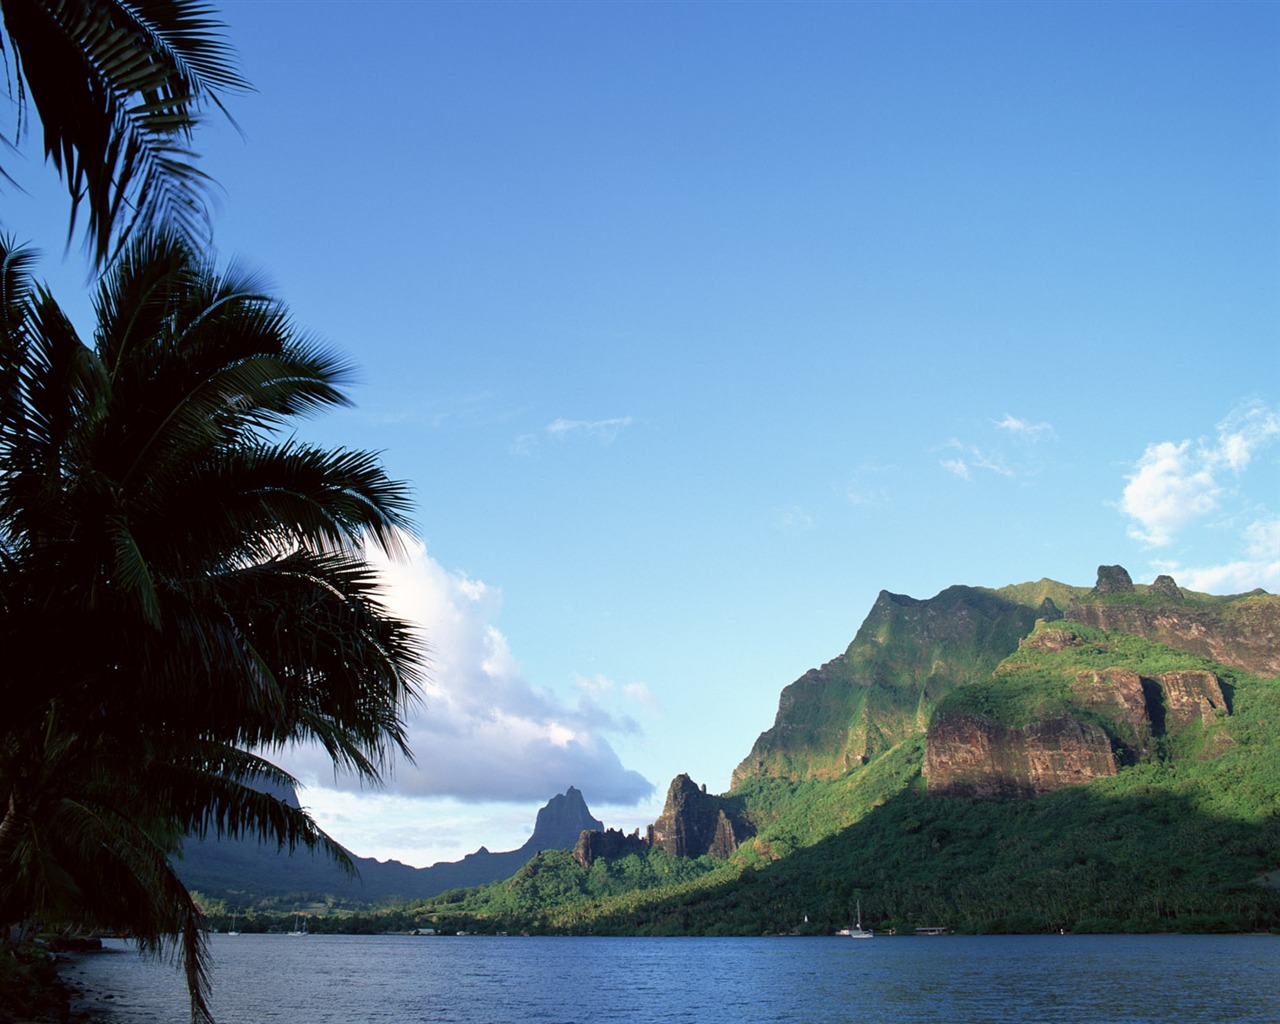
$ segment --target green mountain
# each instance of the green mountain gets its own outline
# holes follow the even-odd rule
[[[924,732],[937,702],[962,684],[989,676],[1033,626],[1040,611],[989,590],[956,585],[925,601],[882,591],[852,643],[841,656],[809,672],[783,690],[774,726],[762,734],[731,778],[735,790],[758,778],[836,778],[857,770],[900,743]]]
[[[876,928],[942,927],[972,931],[1280,929],[1280,598],[1263,593],[1222,597],[1184,592],[1167,576],[1137,587],[1121,567],[1103,566],[1092,589],[1043,580],[995,590],[955,586],[926,601],[882,593],[846,652],[783,689],[776,718],[735,771],[730,793],[709,796],[685,776],[673,783],[664,814],[646,836],[585,832],[576,850],[541,853],[506,883],[444,895],[412,909],[419,925],[468,930],[530,929],[663,934],[751,934],[794,930],[829,931],[847,921],[855,900]]]

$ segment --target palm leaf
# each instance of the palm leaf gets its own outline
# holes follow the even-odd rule
[[[87,212],[86,242],[101,263],[135,231],[148,231],[165,224],[198,243],[208,238],[207,177],[196,168],[187,144],[206,104],[222,109],[221,93],[245,88],[208,4],[181,0],[1,0],[19,111],[19,133],[26,104],[30,102],[42,125],[44,153],[66,183],[72,203],[69,236],[74,233],[82,204]]]
[[[296,416],[343,401],[344,362],[296,333],[284,308],[240,270],[219,275],[181,239],[143,234],[126,250],[99,290],[94,346],[85,346],[51,296],[30,284],[24,252],[0,239],[0,623],[0,701],[0,792],[7,818],[0,876],[0,928],[31,914],[130,929],[146,949],[174,951],[185,967],[196,1019],[208,1016],[199,912],[164,858],[181,833],[252,836],[286,847],[307,846],[349,865],[349,857],[307,814],[255,789],[254,779],[289,780],[263,756],[293,743],[319,743],[338,767],[376,784],[393,756],[410,757],[403,715],[413,699],[425,647],[415,630],[381,604],[378,575],[364,557],[365,544],[394,550],[409,514],[407,488],[387,478],[371,453],[320,448],[273,436]]]

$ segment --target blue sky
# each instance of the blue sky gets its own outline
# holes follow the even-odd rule
[[[397,607],[425,623],[434,649],[424,708],[411,725],[418,766],[401,765],[382,794],[350,793],[306,751],[287,760],[312,783],[302,799],[355,852],[423,864],[523,843],[537,807],[572,783],[607,824],[630,829],[653,821],[677,772],[722,792],[792,679],[843,651],[881,589],[925,598],[956,582],[993,587],[1045,577],[1089,586],[1100,563],[1123,563],[1139,583],[1168,571],[1183,585],[1222,594],[1280,585],[1280,8],[1273,4],[479,3],[265,2],[220,5],[253,92],[229,100],[243,135],[213,119],[196,144],[224,193],[215,225],[218,250],[264,271],[299,320],[362,367],[355,408],[305,425],[307,438],[382,451],[389,472],[414,484],[422,546],[413,564],[390,567]],[[49,253],[40,268],[62,302],[83,317],[84,259],[61,251],[67,204],[31,145],[5,198],[5,228]]]

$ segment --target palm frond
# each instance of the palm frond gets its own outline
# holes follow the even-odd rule
[[[318,743],[339,768],[377,785],[393,756],[410,757],[405,724],[426,647],[414,628],[383,605],[378,574],[364,556],[369,545],[394,550],[409,516],[407,488],[387,477],[372,454],[275,440],[273,431],[301,414],[344,401],[345,363],[297,334],[285,310],[241,270],[219,275],[181,239],[144,234],[128,248],[98,293],[95,344],[86,346],[51,296],[31,283],[23,250],[0,238],[0,617],[0,704],[0,794],[8,803],[0,884],[0,928],[31,913],[130,929],[145,949],[174,951],[186,969],[195,1020],[208,1019],[200,913],[165,859],[181,834],[255,836],[284,848],[316,848],[349,868],[350,858],[304,811],[260,791],[254,781],[293,781],[263,756],[293,743]]]
[[[104,261],[136,231],[150,231],[164,224],[198,243],[209,236],[207,198],[209,178],[196,167],[187,143],[207,104],[225,111],[220,94],[246,88],[209,5],[181,0],[5,0],[0,3],[17,90],[20,131],[26,102],[31,102],[42,126],[44,154],[65,181],[72,203],[69,236],[73,235],[82,205],[87,211],[86,241],[98,262]]]

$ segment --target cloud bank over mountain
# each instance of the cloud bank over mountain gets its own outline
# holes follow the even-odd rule
[[[640,688],[577,684],[573,701],[526,679],[502,632],[494,624],[502,601],[499,590],[439,565],[418,541],[406,539],[407,556],[395,561],[373,552],[370,557],[383,579],[386,604],[396,613],[422,627],[429,649],[421,703],[409,710],[407,733],[415,763],[399,760],[387,778],[387,793],[407,797],[447,797],[465,801],[542,801],[572,785],[589,786],[594,800],[630,806],[652,794],[652,782],[622,764],[608,737],[638,732],[639,727],[627,709],[641,710],[650,697]],[[333,777],[326,758],[320,751],[298,750],[286,760],[294,774],[315,779],[320,787],[359,788],[353,780]]]

